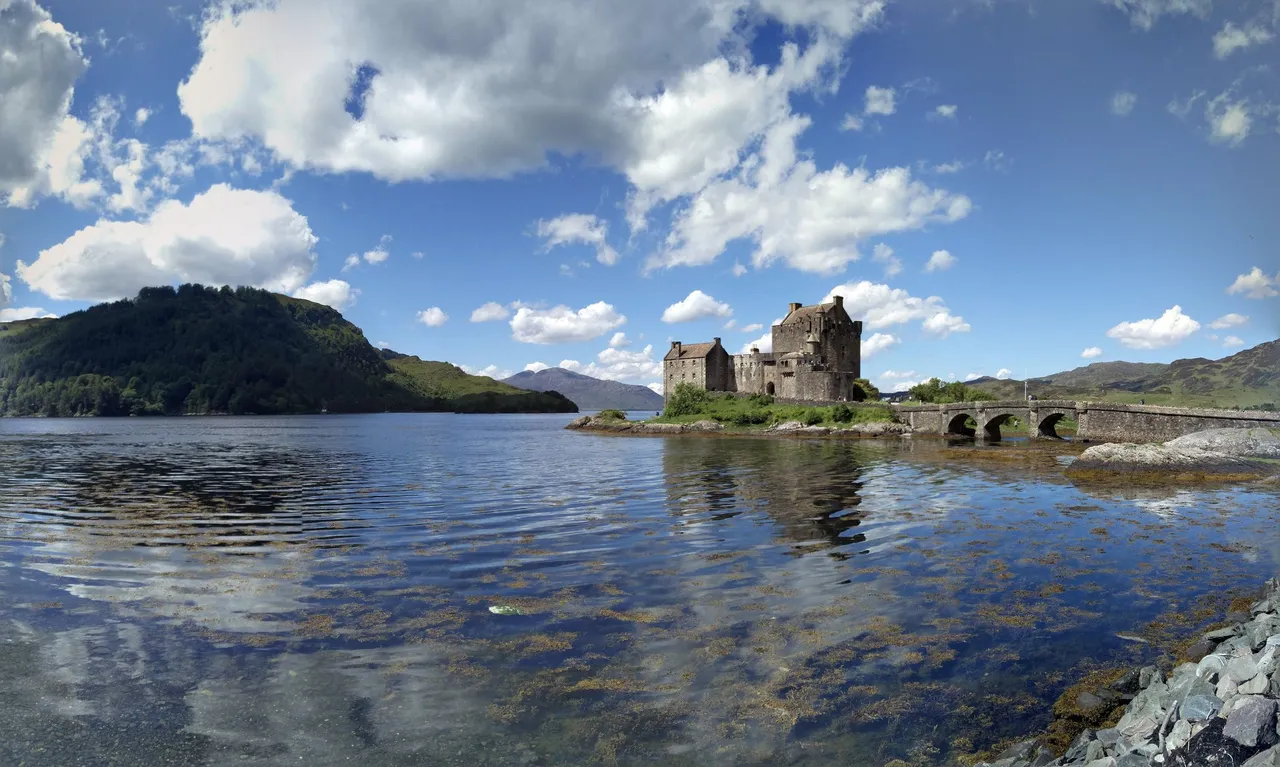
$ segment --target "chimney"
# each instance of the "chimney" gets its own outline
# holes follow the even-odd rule
[[[837,308],[843,308],[843,296],[837,294],[834,297],[834,303]]]
[[[793,313],[801,308],[802,304],[797,302],[793,302],[789,304],[789,310],[788,314]]]
[[[671,348],[675,353],[677,357],[681,355],[682,349],[682,343],[678,341],[672,341]]]
[[[720,346],[721,344],[721,339],[720,337],[717,337],[713,338],[713,345],[716,346]]]

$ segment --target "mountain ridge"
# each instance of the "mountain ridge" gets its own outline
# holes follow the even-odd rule
[[[556,392],[532,393],[503,386],[489,379],[469,384],[468,391],[444,392],[435,384],[441,368],[388,359],[368,342],[362,331],[329,306],[253,288],[215,288],[191,284],[142,289],[136,298],[101,304],[62,317],[0,324],[0,415],[21,416],[264,414],[399,412],[576,412],[574,404]]]
[[[533,391],[556,391],[573,401],[581,410],[601,410],[608,409],[631,410],[660,410],[665,406],[663,397],[647,387],[596,378],[558,367],[552,367],[537,371],[524,371],[500,381],[505,384]]]
[[[1179,359],[1169,363],[1100,362],[1050,375],[1028,379],[1030,393],[1042,399],[1090,399],[1121,402],[1209,407],[1276,407],[1280,400],[1280,340],[1272,340],[1216,360],[1199,357]],[[1021,399],[1023,391],[1023,380],[983,377],[965,383],[1002,399]]]

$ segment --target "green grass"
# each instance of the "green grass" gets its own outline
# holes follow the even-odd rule
[[[695,391],[697,393],[684,392],[684,397],[673,397],[663,415],[650,420],[654,423],[686,424],[704,420],[713,420],[735,428],[749,429],[762,429],[789,421],[797,421],[811,425],[838,427],[870,422],[891,422],[895,420],[892,410],[888,406],[851,404],[846,406],[812,407],[774,403],[768,397],[750,398],[739,397],[729,394]]]

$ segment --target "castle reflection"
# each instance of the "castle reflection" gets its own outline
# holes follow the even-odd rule
[[[844,558],[858,552],[856,545],[866,540],[864,535],[851,531],[862,523],[864,515],[860,510],[867,466],[876,459],[865,448],[846,442],[800,442],[789,440],[731,440],[709,438],[666,440],[662,458],[670,513],[681,518],[720,520],[751,512],[762,512],[776,525],[782,536],[799,543],[821,545],[835,558]]]

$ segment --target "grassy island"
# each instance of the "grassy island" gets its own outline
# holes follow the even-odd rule
[[[799,422],[809,426],[846,427],[860,423],[895,421],[894,414],[890,408],[876,403],[854,403],[829,406],[806,406],[777,403],[770,395],[739,396],[729,393],[709,392],[687,384],[678,385],[668,401],[662,415],[650,420],[651,423],[686,424],[710,420],[738,429],[765,428],[788,422]]]

